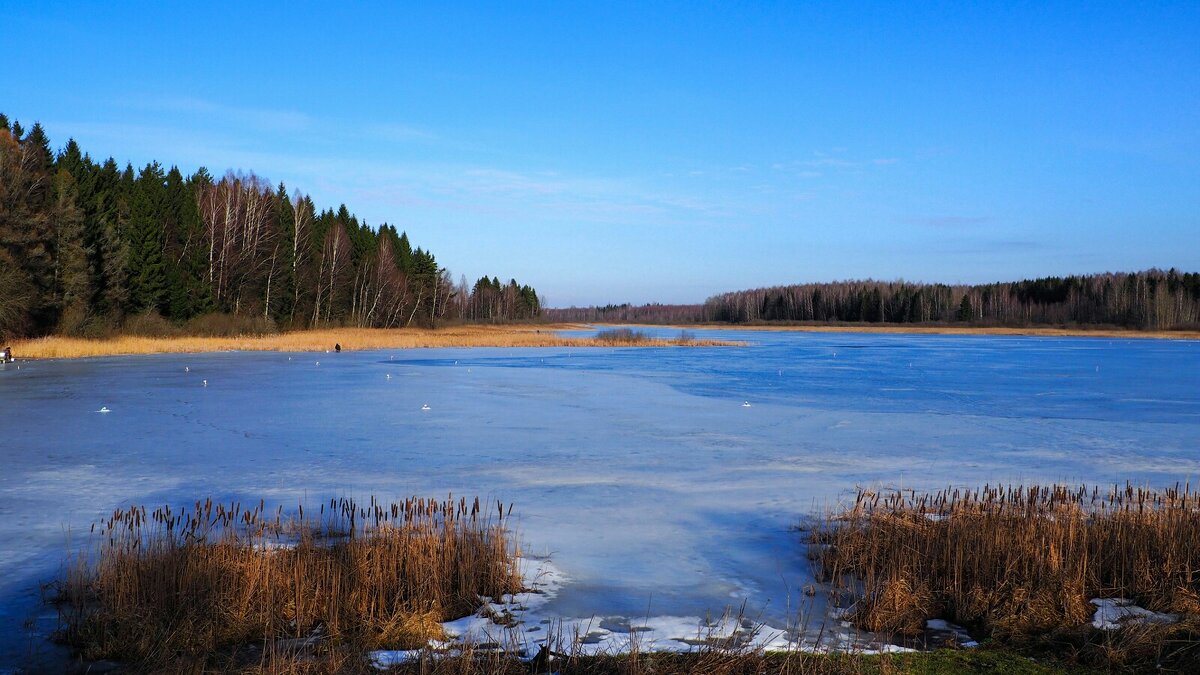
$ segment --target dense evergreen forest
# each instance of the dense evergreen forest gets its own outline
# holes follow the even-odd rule
[[[546,310],[543,317],[552,321],[658,323],[721,322],[737,323],[780,322],[811,322],[964,324],[985,326],[1104,325],[1143,329],[1194,329],[1200,327],[1200,274],[1153,270],[1134,273],[1058,277],[971,286],[898,282],[859,281],[781,286],[725,293],[710,298],[702,305],[624,305]]]
[[[260,331],[338,325],[369,327],[433,326],[446,321],[506,321],[536,317],[541,310],[538,295],[531,286],[484,277],[470,287],[464,278],[456,285],[430,251],[412,247],[407,235],[387,223],[373,229],[343,206],[319,211],[310,198],[252,174],[229,173],[217,179],[202,168],[188,176],[154,162],[138,170],[110,159],[95,163],[72,139],[55,155],[43,128],[36,123],[27,131],[0,113],[0,338],[51,334],[97,336],[154,325],[179,326],[194,333],[224,329]]]

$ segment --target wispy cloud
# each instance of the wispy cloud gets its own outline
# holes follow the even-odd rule
[[[1054,246],[1045,242],[1025,239],[1000,239],[976,242],[952,242],[936,247],[944,254],[985,256],[990,255],[1009,255],[1015,253],[1029,254],[1038,253],[1048,253],[1055,250]]]
[[[428,130],[409,125],[397,123],[386,123],[382,124],[371,124],[361,127],[363,134],[377,140],[399,143],[404,143],[417,141],[422,142],[438,140],[438,135]]]
[[[941,215],[928,215],[903,219],[907,223],[929,227],[947,229],[968,229],[992,223],[994,218],[987,216]]]
[[[811,157],[771,163],[770,167],[775,171],[792,173],[804,177],[820,177],[822,172],[816,170],[841,171],[859,171],[875,167],[881,167],[897,164],[900,159],[893,157],[874,157],[860,158],[846,155],[844,149],[839,149],[830,152],[820,151],[814,151]]]
[[[310,130],[316,127],[315,121],[310,115],[293,110],[262,108],[230,105],[195,97],[156,97],[158,98],[136,99],[125,102],[133,107],[188,115],[201,116],[238,127],[292,133]]]
[[[411,153],[379,152],[377,145],[363,146],[363,137],[386,136],[399,142],[435,143],[439,149],[456,141],[403,124],[341,126],[290,112],[233,108],[200,99],[177,98],[158,100],[154,105],[185,109],[205,118],[254,120],[254,124],[208,124],[130,117],[108,122],[54,121],[52,128],[72,130],[85,148],[104,157],[110,150],[119,150],[118,161],[179,163],[186,172],[205,165],[215,175],[228,169],[252,170],[272,182],[286,182],[290,190],[310,194],[321,206],[346,203],[371,223],[416,221],[465,227],[472,223],[531,224],[571,228],[588,225],[639,228],[686,227],[723,228],[769,216],[814,196],[747,164],[679,172],[665,179],[662,174],[587,174],[506,166],[504,156],[481,158],[477,151],[439,152],[440,161]],[[296,140],[281,146],[254,130],[255,125],[295,128],[283,135]]]
[[[493,216],[570,225],[590,224],[644,226],[721,224],[735,217],[741,209],[718,199],[652,187],[635,178],[570,176],[554,172],[528,172],[489,167],[417,166],[377,166],[370,176],[342,175],[340,182],[344,188],[379,204],[401,208],[413,207],[445,213],[486,214]]]

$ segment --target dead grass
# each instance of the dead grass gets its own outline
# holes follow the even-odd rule
[[[820,575],[856,599],[851,616],[855,624],[874,631],[911,635],[919,632],[928,618],[945,618],[971,628],[975,637],[991,637],[1013,645],[1052,639],[1074,642],[1075,648],[1106,667],[1143,657],[1162,660],[1162,651],[1179,640],[1195,642],[1200,633],[1196,599],[1200,593],[1200,496],[1186,485],[1158,491],[1130,486],[1107,488],[1036,486],[988,486],[976,491],[948,489],[936,494],[859,490],[854,506],[831,517],[826,527],[813,536]],[[1086,628],[1095,610],[1090,598],[1126,597],[1151,610],[1180,614],[1183,621],[1173,626],[1141,626],[1107,634]],[[1192,653],[1188,662],[1200,667],[1200,654]]]
[[[385,505],[372,498],[368,505],[337,499],[285,519],[281,511],[266,513],[262,502],[250,508],[208,500],[186,510],[128,508],[93,527],[94,548],[74,563],[58,594],[62,641],[76,649],[85,660],[113,659],[139,670],[223,670],[297,663],[319,656],[324,668],[337,663],[354,664],[370,648],[416,648],[442,636],[440,622],[475,612],[484,597],[521,591],[521,581],[505,531],[503,506],[451,500],[413,499]]]
[[[556,331],[583,327],[575,326],[488,326],[471,325],[436,329],[372,329],[352,328],[299,331],[265,335],[245,335],[233,337],[155,337],[128,335],[105,339],[87,339],[56,336],[16,342],[12,345],[17,358],[75,358],[118,355],[236,351],[322,352],[333,349],[336,344],[349,351],[363,350],[455,347],[612,347],[614,342],[593,338],[572,338],[559,336]],[[685,336],[669,339],[657,339],[641,335],[638,340],[620,343],[624,346],[732,346],[740,343],[726,341],[689,339]]]

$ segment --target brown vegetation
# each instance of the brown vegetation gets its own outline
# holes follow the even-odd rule
[[[269,514],[262,502],[248,509],[236,503],[197,502],[191,510],[128,508],[93,527],[94,549],[76,561],[58,595],[63,640],[87,659],[114,659],[144,670],[233,668],[248,663],[283,663],[285,653],[322,654],[326,664],[361,658],[368,648],[416,648],[441,635],[440,622],[470,614],[481,604],[480,598],[521,591],[521,581],[503,525],[505,513],[501,504],[416,498],[388,504],[371,499],[368,505],[337,499],[285,519],[281,510]]]
[[[1106,635],[1100,642],[1113,653],[1101,661],[1127,658],[1129,648],[1150,649],[1159,660],[1178,638],[1190,641],[1190,662],[1200,666],[1200,496],[1186,486],[1157,491],[1129,486],[1106,489],[1056,486],[994,486],[975,491],[948,489],[933,495],[906,491],[859,491],[853,508],[837,515],[813,537],[821,575],[855,598],[850,620],[870,630],[904,634],[919,633],[927,619],[940,617],[971,627],[974,634],[1011,643],[1056,633],[1076,631],[1090,621],[1096,608],[1088,602],[1093,598],[1127,597],[1146,609],[1177,614],[1183,621],[1173,626],[1132,626],[1119,632],[1130,644],[1123,650],[1113,649],[1115,637]]]
[[[281,351],[285,352],[326,351],[339,343],[347,351],[436,347],[574,347],[613,346],[614,342],[593,338],[560,337],[555,331],[571,326],[492,326],[468,325],[438,329],[385,329],[351,328],[313,330],[281,333],[207,337],[177,336],[129,335],[97,340],[57,336],[14,342],[14,354],[19,358],[75,358],[112,355],[230,351]],[[642,335],[636,340],[620,343],[631,346],[653,346],[676,345],[709,346],[735,345],[740,343],[719,340],[659,339]]]

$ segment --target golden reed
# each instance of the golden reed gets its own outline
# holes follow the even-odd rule
[[[89,339],[54,336],[14,342],[14,354],[19,358],[77,358],[116,355],[242,351],[320,352],[332,350],[336,343],[347,351],[447,347],[612,347],[614,342],[601,339],[562,337],[556,331],[574,328],[570,326],[490,326],[470,325],[436,329],[405,328],[399,329],[344,328],[298,331],[264,335],[228,337],[152,337],[130,335],[104,339]],[[620,343],[629,346],[724,346],[741,344],[735,342],[681,338],[642,338]]]
[[[928,618],[942,617],[999,638],[1026,636],[1088,624],[1095,610],[1091,598],[1124,597],[1152,610],[1194,617],[1200,614],[1200,494],[1191,491],[1189,484],[1154,490],[1128,485],[1106,487],[1047,485],[987,486],[977,490],[950,488],[931,494],[894,490],[859,490],[853,507],[833,515],[814,536],[814,556],[826,581],[860,584],[852,620],[867,629],[907,634],[919,633]]]
[[[414,498],[385,504],[372,497],[366,504],[339,498],[285,517],[281,507],[270,513],[262,502],[250,506],[206,500],[186,509],[133,507],[117,511],[92,528],[92,547],[75,561],[57,593],[63,640],[87,659],[116,659],[138,670],[225,669],[248,644],[261,654],[291,649],[314,653],[364,654],[368,649],[417,647],[442,636],[440,622],[470,614],[482,604],[480,597],[519,592],[523,586],[504,524],[512,507],[475,501]]]

